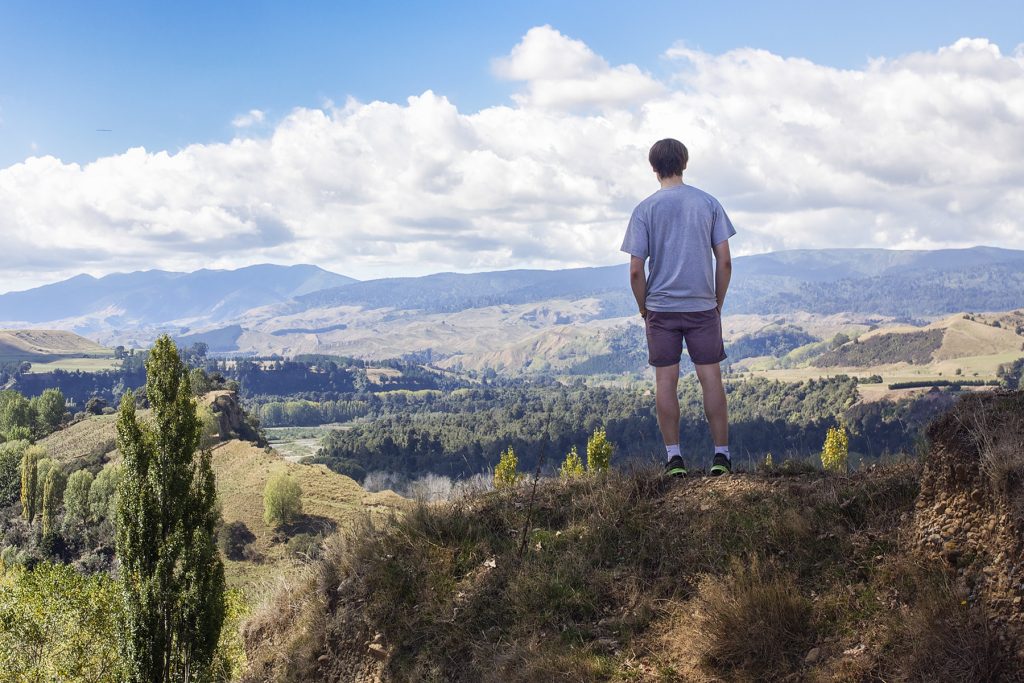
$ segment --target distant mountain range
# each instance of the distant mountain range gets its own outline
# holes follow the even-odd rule
[[[352,283],[357,280],[310,265],[282,266],[264,264],[233,270],[200,270],[190,273],[155,270],[113,274],[100,278],[83,274],[64,281],[27,290],[0,295],[0,321],[39,323],[100,316],[113,325],[151,325],[191,319],[224,320],[237,316],[252,308],[285,301],[316,291]]]
[[[468,365],[515,348],[517,358],[541,354],[554,363],[601,354],[637,311],[628,287],[627,266],[623,265],[559,270],[515,270],[359,281],[309,265],[286,266],[260,265],[232,271],[202,270],[191,273],[148,271],[94,278],[86,275],[34,289],[0,295],[0,327],[45,327],[75,331],[106,344],[145,345],[165,330],[183,342],[206,341],[213,351],[292,354],[317,352],[379,357],[421,353],[463,358]],[[870,325],[887,321],[927,321],[961,311],[1004,311],[1024,306],[1024,251],[978,247],[958,250],[902,251],[875,249],[792,250],[736,258],[726,314],[831,316],[839,313]]]

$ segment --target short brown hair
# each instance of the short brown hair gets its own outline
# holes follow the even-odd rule
[[[680,141],[670,138],[657,141],[651,148],[649,154],[649,162],[660,178],[666,178],[681,175],[688,163],[688,150]]]

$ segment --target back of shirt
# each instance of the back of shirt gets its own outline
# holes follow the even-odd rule
[[[646,308],[653,311],[680,312],[707,311],[717,306],[711,248],[735,235],[736,231],[718,200],[697,188],[683,184],[661,189],[640,203],[633,212],[620,250],[642,259],[650,259],[648,270]]]

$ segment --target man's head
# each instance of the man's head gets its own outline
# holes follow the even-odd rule
[[[688,163],[688,150],[680,141],[670,138],[657,141],[651,148],[649,154],[649,162],[659,179],[670,178],[674,176],[681,176]]]

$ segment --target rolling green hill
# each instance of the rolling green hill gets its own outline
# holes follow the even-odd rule
[[[69,358],[113,358],[113,350],[102,346],[90,340],[71,332],[60,330],[19,329],[21,330],[0,330],[0,362],[25,361],[40,363]]]

